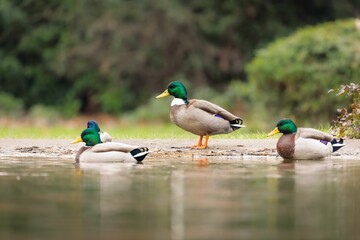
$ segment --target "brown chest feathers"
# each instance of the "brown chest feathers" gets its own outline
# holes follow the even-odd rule
[[[277,143],[277,151],[280,156],[285,159],[292,159],[294,158],[295,144],[295,134],[285,134],[281,136]]]

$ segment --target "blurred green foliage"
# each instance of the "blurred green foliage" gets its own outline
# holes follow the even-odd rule
[[[172,79],[190,79],[191,87],[200,95],[208,95],[221,105],[229,106],[239,112],[244,110],[243,105],[248,105],[253,90],[252,86],[246,87],[246,77],[244,66],[253,56],[254,50],[264,46],[278,37],[288,35],[297,28],[308,25],[353,16],[356,2],[352,0],[336,1],[319,0],[315,1],[276,1],[228,0],[222,1],[214,0],[200,1],[182,0],[160,1],[144,0],[105,0],[101,1],[91,0],[1,0],[0,5],[0,91],[5,92],[21,102],[23,110],[43,114],[43,109],[53,108],[52,116],[59,115],[70,117],[80,113],[92,114],[101,112],[124,115],[145,104],[157,93],[163,90]],[[215,94],[225,92],[229,95],[228,99],[222,99]],[[138,115],[149,116],[145,111]]]
[[[313,27],[307,27],[297,31],[289,37],[278,39],[263,49],[257,51],[256,56],[247,66],[247,70],[249,82],[255,89],[253,99],[256,108],[259,112],[259,117],[273,121],[286,117],[294,118],[301,123],[308,123],[319,124],[319,122],[330,122],[329,120],[336,118],[336,111],[339,106],[343,106],[347,100],[339,98],[332,94],[328,94],[328,90],[336,87],[342,84],[360,81],[360,30],[356,28],[354,19],[321,24]]]
[[[23,102],[19,99],[15,98],[11,95],[3,92],[0,92],[0,115],[5,116],[3,115],[14,117],[18,117],[22,115],[23,113]]]

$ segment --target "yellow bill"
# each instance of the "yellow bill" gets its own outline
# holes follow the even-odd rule
[[[281,132],[279,130],[277,126],[276,128],[269,133],[268,133],[267,137],[268,135],[268,137],[279,133]]]
[[[82,138],[79,136],[79,137],[72,141],[71,144],[80,143],[78,142],[83,142]]]
[[[156,97],[157,99],[160,98],[165,97],[170,95],[168,91],[168,90],[167,88],[164,92]]]

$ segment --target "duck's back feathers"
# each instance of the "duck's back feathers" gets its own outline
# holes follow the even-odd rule
[[[331,135],[312,128],[299,128],[297,129],[296,138],[303,137],[301,138],[311,139],[324,140],[330,142],[334,137]]]
[[[99,153],[100,152],[114,151],[123,152],[129,152],[135,148],[138,146],[135,146],[131,145],[115,142],[106,142],[108,143],[104,143],[98,144],[92,147],[91,150],[93,152]]]
[[[196,99],[192,99],[190,100],[189,101],[189,107],[194,106],[192,107],[197,108],[212,115],[217,115],[221,117],[226,120],[230,121],[232,120],[239,119],[239,118],[228,111],[219,106],[215,104],[205,100]]]

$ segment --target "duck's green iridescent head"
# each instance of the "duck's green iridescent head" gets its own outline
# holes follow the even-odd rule
[[[81,137],[79,137],[72,142],[72,143],[85,142],[85,145],[88,146],[93,146],[97,144],[102,143],[100,137],[100,136],[97,130],[93,128],[87,128],[81,133]]]
[[[165,97],[171,95],[175,97],[175,98],[179,98],[183,99],[187,101],[187,91],[185,87],[182,82],[176,81],[175,81],[170,83],[165,91],[161,94],[156,97],[156,98],[160,98]]]
[[[296,133],[297,131],[297,127],[294,122],[290,119],[282,119],[277,123],[277,127],[271,132],[267,135],[270,136],[274,135],[278,133],[289,134]]]

